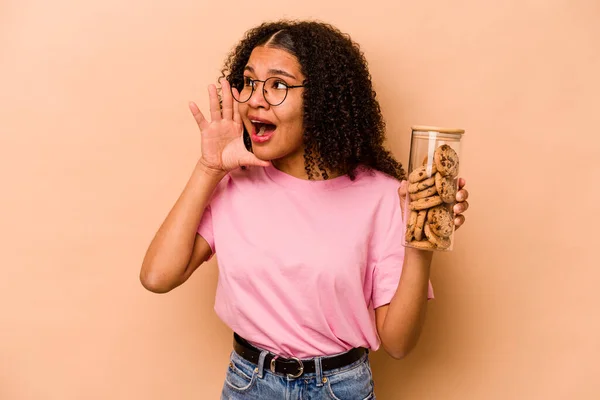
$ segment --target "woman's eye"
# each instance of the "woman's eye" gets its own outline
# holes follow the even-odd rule
[[[287,85],[285,82],[281,81],[274,81],[272,84],[272,88],[276,90],[286,90],[288,86]]]
[[[244,86],[247,87],[253,87],[254,85],[254,80],[250,79],[252,78],[244,77]]]

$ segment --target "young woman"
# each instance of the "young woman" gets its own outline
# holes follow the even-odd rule
[[[189,105],[201,131],[201,155],[188,183],[149,246],[141,271],[141,283],[149,290],[163,294],[184,283],[201,263],[218,253],[219,275],[215,304],[217,314],[234,332],[234,344],[222,394],[224,399],[375,399],[368,352],[382,346],[393,358],[401,359],[415,346],[423,324],[427,300],[433,296],[429,278],[433,253],[401,246],[405,228],[402,206],[406,192],[405,171],[384,147],[384,124],[365,59],[356,43],[335,28],[323,23],[280,21],[261,25],[250,30],[229,56],[222,73],[220,98],[214,84],[209,86],[210,118],[206,118],[193,102]],[[465,222],[462,214],[468,206],[464,180],[460,179],[455,207],[457,228]]]

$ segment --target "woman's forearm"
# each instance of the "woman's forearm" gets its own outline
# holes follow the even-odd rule
[[[404,358],[416,344],[419,338],[426,314],[430,273],[433,252],[415,249],[407,247],[405,253],[405,257],[402,274],[397,290],[388,307],[380,334],[383,345],[387,352],[395,358]]]
[[[212,172],[206,168],[199,162],[195,168],[185,188],[157,232],[146,253],[140,273],[140,279],[145,287],[152,291],[159,292],[165,292],[180,284],[185,274],[193,251],[196,238],[196,233],[200,220],[216,186],[225,174]]]

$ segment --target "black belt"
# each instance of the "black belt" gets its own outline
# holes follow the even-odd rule
[[[297,378],[306,373],[315,373],[316,371],[314,360],[301,360],[295,357],[289,358],[282,358],[271,353],[267,353],[264,366],[274,373],[284,374],[291,378]],[[343,367],[358,361],[368,350],[361,347],[359,348],[354,348],[342,354],[335,356],[321,359],[322,371],[327,371]],[[258,364],[259,358],[261,351],[234,332],[234,350],[238,355],[254,364]]]

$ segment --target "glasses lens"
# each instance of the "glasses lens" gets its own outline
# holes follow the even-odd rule
[[[273,106],[281,104],[285,99],[287,95],[288,88],[284,81],[280,79],[275,77],[270,77],[265,82],[263,91],[266,101]]]
[[[232,80],[231,85],[232,90],[231,91],[233,96],[236,101],[241,102],[245,102],[249,100],[252,94],[252,82],[245,78],[241,79]],[[237,89],[237,95],[233,88]]]

